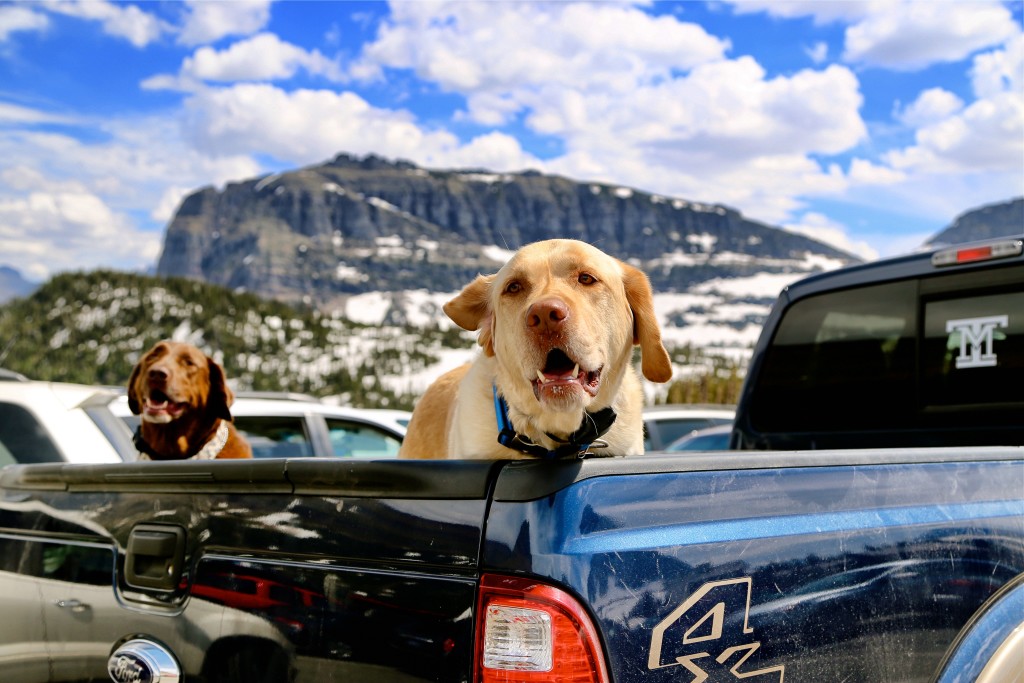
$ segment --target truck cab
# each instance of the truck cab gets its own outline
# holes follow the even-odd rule
[[[785,289],[772,310],[753,356],[737,410],[731,448],[764,450],[1001,445],[1024,445],[1024,260],[1020,238],[957,247],[862,265],[807,278]]]

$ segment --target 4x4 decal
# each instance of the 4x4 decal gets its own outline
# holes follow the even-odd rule
[[[647,668],[652,670],[680,666],[694,676],[688,683],[702,683],[708,679],[710,668],[726,669],[736,679],[755,679],[759,682],[784,683],[784,669],[782,665],[754,670],[746,668],[747,662],[761,646],[761,642],[752,639],[753,630],[748,623],[753,579],[745,577],[706,583],[656,626],[653,631]]]

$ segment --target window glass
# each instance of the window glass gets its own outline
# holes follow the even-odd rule
[[[305,426],[305,420],[300,416],[235,416],[233,421],[235,426],[249,442],[255,458],[309,457],[314,454]]]
[[[1006,292],[984,296],[931,301],[924,305],[923,401],[926,408],[933,408],[1017,404],[1024,404],[1024,292]]]
[[[126,423],[113,414],[108,407],[104,406],[84,406],[84,411],[115,448],[123,459],[128,461],[137,459],[137,452],[131,440],[131,432],[126,427]]]
[[[908,413],[915,409],[914,390],[914,350],[916,327],[916,284],[910,281],[861,288],[805,299],[792,306],[781,323],[765,359],[750,412],[755,428],[782,431],[858,430],[908,424]]]
[[[335,456],[347,458],[367,458],[367,459],[396,457],[401,443],[397,438],[373,426],[361,423],[330,418],[326,420],[333,452]]]
[[[10,538],[0,538],[0,571],[80,584],[110,586],[113,580],[115,554],[112,548],[61,543],[20,541]]]
[[[730,418],[686,418],[660,419],[656,421],[658,431],[662,441],[666,446],[694,431],[717,425],[731,423]]]
[[[709,434],[696,434],[679,440],[670,445],[669,450],[686,451],[727,450],[731,436],[730,432],[726,431]]]
[[[8,403],[0,403],[0,464],[10,464],[10,462],[29,463],[62,462],[63,459],[59,451],[43,427],[30,412],[21,406]]]

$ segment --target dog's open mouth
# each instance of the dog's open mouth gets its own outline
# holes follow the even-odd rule
[[[580,367],[579,363],[570,358],[563,350],[555,348],[551,350],[546,357],[544,368],[537,371],[537,378],[532,381],[535,396],[540,400],[545,393],[560,394],[580,388],[591,396],[596,396],[599,388],[601,376],[601,368],[594,370],[587,370]]]
[[[144,417],[151,421],[167,421],[175,418],[181,415],[188,406],[187,402],[176,402],[171,400],[169,396],[162,391],[156,389],[152,389],[144,401]]]

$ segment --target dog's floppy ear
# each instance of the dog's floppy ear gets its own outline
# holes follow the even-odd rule
[[[137,415],[141,413],[141,407],[139,398],[135,390],[136,381],[141,371],[142,363],[141,359],[133,368],[127,386],[127,401],[131,413]]]
[[[643,375],[650,381],[664,383],[671,379],[672,375],[671,361],[661,339],[661,335],[653,305],[653,296],[648,277],[640,270],[622,262],[624,286],[627,300],[633,313],[633,327],[634,343],[641,347]]]
[[[207,362],[209,371],[210,389],[207,404],[211,409],[216,417],[231,421],[230,407],[233,402],[233,393],[227,385],[223,371],[220,365],[207,356]]]
[[[453,299],[444,305],[443,309],[450,319],[463,329],[470,331],[480,330],[478,342],[488,356],[494,356],[493,331],[493,313],[489,304],[490,287],[496,275],[479,276],[468,285]]]

